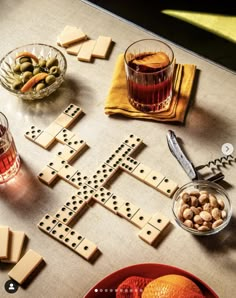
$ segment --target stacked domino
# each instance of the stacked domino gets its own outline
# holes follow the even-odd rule
[[[107,57],[108,51],[112,42],[111,37],[105,36],[98,36],[97,40],[89,39],[87,35],[83,32],[81,28],[76,27],[67,25],[62,31],[57,38],[57,44],[65,48],[67,53],[72,55],[76,55],[78,60],[87,62],[91,62],[92,58],[99,58],[104,59]]]
[[[23,245],[25,240],[25,233],[22,231],[13,231],[7,226],[0,226],[0,262],[15,264],[8,274],[11,279],[15,280],[19,284],[23,284],[29,276],[37,267],[43,259],[39,254],[31,249],[21,257],[23,249]]]

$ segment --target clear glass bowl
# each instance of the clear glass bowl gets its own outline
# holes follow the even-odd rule
[[[172,210],[176,223],[182,228],[186,231],[198,236],[211,235],[215,234],[224,229],[228,224],[232,215],[232,209],[231,202],[227,193],[224,188],[217,184],[216,183],[202,180],[191,182],[184,185],[178,189],[173,198]],[[206,191],[214,195],[218,199],[222,199],[225,205],[224,209],[226,212],[226,216],[224,219],[222,224],[215,228],[211,228],[210,230],[206,231],[200,231],[194,228],[191,228],[185,225],[181,219],[179,212],[181,204],[181,198],[182,194],[186,192],[189,193],[194,191]]]
[[[12,94],[22,99],[27,100],[34,100],[41,99],[48,96],[60,87],[60,86],[64,80],[65,75],[67,67],[66,57],[56,48],[52,46],[38,43],[33,43],[35,44],[30,44],[19,47],[13,50],[8,53],[1,59],[0,64],[0,82],[2,86]],[[15,74],[11,67],[15,64],[15,59],[18,53],[23,52],[24,50],[33,54],[38,58],[42,58],[46,59],[52,57],[56,57],[59,63],[58,65],[61,72],[59,76],[57,77],[55,82],[47,87],[39,91],[31,90],[26,92],[22,92],[18,90],[14,90],[12,87],[12,83],[15,79]]]

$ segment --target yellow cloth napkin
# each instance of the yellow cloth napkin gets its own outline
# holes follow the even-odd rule
[[[117,59],[114,71],[110,90],[106,99],[105,104],[105,114],[110,115],[117,114],[121,114],[128,117],[146,119],[165,122],[178,122],[182,123],[184,122],[188,107],[196,69],[196,66],[191,64],[176,64],[175,67],[173,90],[173,98],[168,110],[162,112],[154,113],[144,113],[136,109],[129,103],[127,89],[124,61],[124,54],[120,54]]]

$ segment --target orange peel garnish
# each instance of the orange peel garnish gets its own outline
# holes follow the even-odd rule
[[[40,81],[44,79],[48,76],[48,73],[47,73],[41,72],[43,73],[39,73],[34,76],[26,82],[20,90],[22,92],[27,92],[29,90],[36,84]]]
[[[29,57],[32,58],[37,64],[39,62],[38,58],[33,54],[29,52],[25,51],[24,52],[18,53],[18,56],[17,54],[16,59],[23,57]]]

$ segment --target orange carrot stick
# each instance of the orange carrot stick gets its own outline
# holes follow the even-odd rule
[[[41,73],[39,73],[35,75],[24,84],[20,91],[23,92],[27,92],[29,90],[36,84],[40,81],[46,78],[48,74],[43,72]]]

